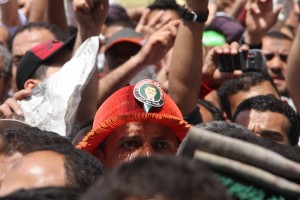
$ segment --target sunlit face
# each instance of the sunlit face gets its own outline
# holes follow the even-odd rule
[[[30,30],[26,30],[18,34],[14,39],[12,43],[12,53],[13,59],[12,74],[13,88],[14,92],[18,91],[18,89],[16,83],[16,77],[17,67],[21,59],[25,54],[26,52],[35,46],[45,41],[50,40],[54,40],[55,36],[49,31],[44,29],[32,29]]]
[[[286,39],[277,39],[269,37],[264,37],[262,41],[262,52],[265,56],[267,60],[267,65],[269,74],[272,78],[278,89],[280,93],[284,94],[287,90],[285,79],[287,63],[288,54],[289,54],[292,44],[292,42]]]
[[[61,155],[51,151],[40,151],[38,152],[31,153],[20,158],[12,164],[11,168],[6,173],[2,182],[0,189],[0,196],[3,196],[20,189],[25,189],[45,187],[52,186],[65,186],[67,182],[66,174],[64,164],[64,157]]]
[[[121,163],[127,162],[137,157],[144,156],[149,156],[157,153],[170,154],[175,154],[179,145],[178,139],[171,130],[167,127],[156,123],[150,122],[132,122],[125,125],[119,127],[110,134],[106,139],[104,143],[103,152],[100,152],[100,158],[106,167],[111,168],[115,167]]]
[[[238,105],[243,101],[249,98],[254,97],[260,95],[269,95],[279,99],[280,98],[279,95],[273,85],[268,81],[264,81],[252,87],[247,91],[240,91],[235,94],[228,97],[229,103],[230,103],[231,113],[233,115]]]
[[[283,114],[269,111],[260,112],[255,110],[244,110],[239,113],[236,118],[235,123],[241,124],[245,127],[246,127],[257,135],[257,136],[267,138],[281,144],[289,144],[288,139],[288,131],[290,127],[290,124],[288,119]]]

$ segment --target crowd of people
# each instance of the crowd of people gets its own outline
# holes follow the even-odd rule
[[[135,1],[139,6],[129,5],[122,1],[94,0],[10,0],[0,2],[0,172],[0,199],[25,199],[132,200],[253,199],[300,199],[300,126],[298,110],[300,110],[300,90],[298,86],[300,74],[300,58],[297,54],[300,50],[300,0],[277,1],[273,0],[155,0]],[[68,85],[68,81],[76,82],[78,73],[89,74],[86,80],[80,77],[83,89],[74,84],[74,91],[62,91],[62,85],[48,86],[59,79],[57,83]],[[60,126],[58,120],[63,120],[65,131],[55,132],[51,126]],[[34,125],[39,118],[46,118],[47,126]],[[36,95],[48,100],[47,104],[37,101]],[[69,92],[71,94],[65,107],[62,101]],[[23,101],[38,105],[27,108]],[[86,42],[97,37],[97,45]],[[58,76],[67,66],[69,71]]]

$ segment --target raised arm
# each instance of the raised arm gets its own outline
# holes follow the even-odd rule
[[[174,47],[174,50],[170,67],[169,82],[169,94],[176,103],[180,109],[183,115],[187,115],[191,113],[196,107],[197,103],[197,99],[200,89],[201,80],[202,72],[203,58],[202,51],[202,37],[204,26],[204,22],[193,22],[186,20],[182,20],[180,24]],[[186,8],[190,11],[197,13],[203,13],[207,12],[208,8],[208,0],[186,0]]]
[[[74,53],[78,47],[88,38],[92,36],[97,36],[100,34],[101,28],[105,20],[108,10],[108,0],[95,0],[91,1],[87,0],[73,0],[73,7],[75,14],[76,19],[79,23],[78,32],[74,48]],[[78,108],[77,113],[76,119],[79,124],[82,125],[87,121],[93,118],[96,112],[97,108],[98,83],[98,72],[96,69],[93,76],[85,88],[82,95],[82,99]]]
[[[64,5],[64,1],[60,0],[50,0],[52,1],[46,0],[33,0],[33,1],[30,7],[29,17],[28,21],[33,22],[39,22],[37,21],[52,23],[50,24],[54,24],[59,27],[67,33],[68,33],[68,29],[67,22]]]
[[[2,4],[0,5],[1,23],[5,25],[5,26],[12,27],[19,26],[20,24],[20,22],[18,12],[18,1],[11,1],[11,0],[4,4]]]
[[[172,21],[159,30],[153,33],[149,38],[146,43],[138,53],[123,64],[108,74],[104,77],[100,79],[99,83],[98,104],[101,105],[106,99],[108,97],[117,90],[126,85],[136,74],[147,66],[155,64],[162,59],[174,44],[174,40],[176,35],[179,22],[177,21]]]
[[[300,69],[299,67],[300,63],[299,50],[300,52],[300,26],[298,26],[294,41],[289,55],[288,60],[286,71],[286,78],[287,86],[289,94],[293,101],[297,110],[299,116],[300,106],[300,89],[299,85]],[[298,5],[300,8],[300,0],[298,0]]]

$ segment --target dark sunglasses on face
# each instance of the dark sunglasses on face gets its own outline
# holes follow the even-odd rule
[[[270,53],[268,54],[264,54],[264,56],[265,56],[267,61],[269,61],[273,59],[275,55],[274,53]],[[287,62],[288,55],[286,54],[278,54],[281,61],[286,62]]]

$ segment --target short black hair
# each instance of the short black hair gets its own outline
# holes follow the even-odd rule
[[[233,116],[233,122],[235,121],[237,116],[241,111],[246,110],[251,110],[251,109],[262,112],[266,111],[270,111],[283,114],[289,120],[290,126],[288,130],[287,131],[288,135],[287,136],[290,144],[292,145],[296,145],[298,144],[299,136],[299,120],[298,116],[292,107],[280,100],[269,96],[260,95],[258,96],[249,98],[240,103],[235,112]]]
[[[265,37],[269,37],[273,38],[280,39],[288,40],[292,42],[293,40],[292,38],[283,33],[279,31],[269,31],[271,32],[267,32],[264,36]]]
[[[212,115],[214,120],[225,120],[225,119],[221,111],[210,102],[204,99],[197,98],[197,103],[201,105],[207,109]]]
[[[7,155],[11,155],[17,152],[24,154],[30,153],[35,151],[40,148],[47,146],[58,146],[60,145],[73,147],[70,141],[64,137],[56,133],[48,131],[44,131],[34,127],[21,127],[19,128],[8,128],[4,130],[5,131],[0,133],[0,139],[3,140],[3,144],[1,147],[0,152]]]
[[[57,146],[54,145],[50,146],[46,146],[35,150],[38,151],[52,151],[59,154],[64,156],[64,165],[67,177],[67,181],[66,187],[72,187],[84,189],[87,189],[97,178],[105,173],[105,169],[103,164],[94,156],[82,150],[76,149],[74,147],[66,146],[61,146],[63,145]]]
[[[181,6],[174,0],[155,0],[155,1],[147,7],[151,10],[157,10],[155,9],[164,10],[173,10],[177,12],[179,14],[180,14],[180,10]]]
[[[270,76],[266,74],[264,74],[260,72],[248,72],[243,74],[241,77],[233,79],[228,80],[223,83],[217,91],[219,98],[220,103],[223,110],[226,114],[229,119],[231,119],[233,114],[232,112],[231,114],[231,107],[229,101],[229,97],[239,92],[240,91],[248,91],[250,88],[259,84],[266,81],[270,82],[279,95],[279,93],[275,84]]]
[[[86,189],[94,183],[97,179],[97,178],[105,173],[105,169],[104,166],[97,158],[90,154],[82,150],[76,149],[75,148],[72,154],[65,154],[65,166],[67,174],[69,178],[69,182],[71,187],[77,187]]]
[[[300,163],[300,150],[297,146],[297,148],[290,146],[277,143],[271,140],[266,138],[258,137],[251,131],[241,125],[235,123],[223,121],[211,121],[213,122],[209,122],[198,124],[197,127],[202,128],[206,130],[226,136],[238,139],[247,142],[260,146],[277,153],[288,159],[295,161],[295,162]]]
[[[6,196],[2,197],[0,197],[0,200],[51,200],[58,200],[56,199],[63,200],[74,200],[79,198],[79,197],[84,191],[77,188],[59,187],[43,187],[45,188],[41,188],[27,189],[29,190],[24,189],[18,190]]]
[[[68,39],[68,34],[63,31],[62,29],[55,25],[50,23],[44,22],[30,22],[26,24],[18,27],[12,37],[10,38],[9,43],[9,48],[11,51],[12,47],[12,43],[15,37],[19,34],[27,30],[38,29],[43,29],[47,30],[52,33],[57,40],[62,41],[66,41],[67,37]]]
[[[82,199],[87,200],[108,200],[106,199],[122,200],[126,198],[141,199],[148,199],[158,197],[158,196],[166,200],[184,200],[204,199],[208,200],[213,199],[229,199],[225,189],[210,170],[202,165],[198,160],[194,160],[178,156],[156,155],[149,157],[139,157],[131,162],[122,164],[105,176],[101,178],[83,195]]]

